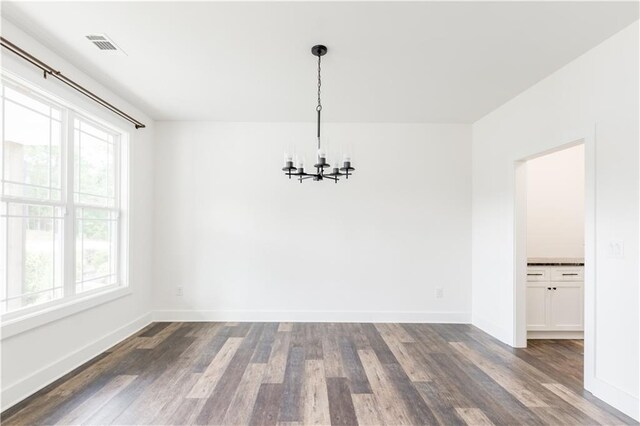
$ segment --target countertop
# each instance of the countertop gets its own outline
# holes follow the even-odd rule
[[[569,258],[551,257],[549,258],[528,258],[528,262],[527,262],[529,266],[584,266],[584,258]]]

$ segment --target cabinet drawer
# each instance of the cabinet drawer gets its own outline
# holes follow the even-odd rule
[[[527,281],[532,282],[549,281],[549,272],[548,268],[528,267],[527,270]]]
[[[550,281],[584,281],[584,267],[558,267],[550,269]]]

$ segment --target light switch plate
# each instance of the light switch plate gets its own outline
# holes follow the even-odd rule
[[[616,259],[620,259],[624,258],[624,240],[610,240],[607,246],[607,257]]]

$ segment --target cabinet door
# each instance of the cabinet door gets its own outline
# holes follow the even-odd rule
[[[527,287],[527,293],[526,297],[527,307],[526,315],[527,319],[527,330],[548,330],[549,326],[548,321],[548,305],[549,291],[546,284],[542,285],[533,285],[529,284]]]
[[[550,325],[553,330],[583,330],[583,287],[582,283],[549,283],[553,290],[550,291]]]

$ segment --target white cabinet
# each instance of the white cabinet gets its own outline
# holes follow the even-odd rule
[[[583,288],[582,283],[575,283],[571,284],[567,283],[557,284],[554,283],[551,292],[550,303],[550,317],[549,322],[550,328],[554,330],[575,331],[583,331]]]
[[[546,285],[528,285],[526,297],[527,303],[527,330],[546,330],[548,326],[548,308],[549,304],[547,299],[549,295]]]
[[[583,315],[584,310],[583,271],[583,266],[530,266],[528,270],[527,293],[527,330],[534,332],[569,332],[582,331],[584,322]]]

